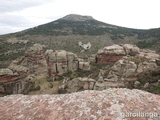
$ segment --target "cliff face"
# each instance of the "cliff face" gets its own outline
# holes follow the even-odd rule
[[[119,89],[112,88],[102,91],[86,91],[69,94],[59,95],[35,95],[31,96],[23,95],[13,95],[2,97],[0,99],[0,119],[3,120],[15,119],[22,120],[34,119],[43,120],[62,120],[77,119],[77,120],[81,119],[86,120],[90,119],[107,120],[121,120],[123,119],[146,120],[147,118],[151,120],[160,119],[157,115],[160,115],[160,96],[139,90],[133,89],[134,90],[124,89]],[[140,112],[142,114],[136,114]]]

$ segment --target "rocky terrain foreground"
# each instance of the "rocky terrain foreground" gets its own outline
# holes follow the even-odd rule
[[[16,95],[5,96],[0,98],[0,120],[12,120],[10,119],[17,120],[123,120],[159,120],[160,118],[160,104],[160,96],[143,91],[135,89],[132,90],[124,88],[111,88],[101,91],[92,91],[86,90],[86,91],[68,94],[58,95],[33,95],[31,96],[18,94]]]

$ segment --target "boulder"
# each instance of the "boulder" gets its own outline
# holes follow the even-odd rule
[[[71,80],[66,83],[65,84],[66,88],[65,86],[67,92],[69,93],[76,92],[83,90],[93,90],[95,82],[97,82],[95,80],[90,78],[84,77],[85,78],[77,77],[79,78],[75,78]]]
[[[141,49],[139,55],[139,56],[144,57],[153,62],[155,62],[155,61],[160,59],[160,55],[155,52],[155,51],[147,49]]]
[[[96,62],[101,63],[109,63],[116,62],[122,58],[122,57],[126,55],[126,54],[122,46],[118,45],[111,45],[113,46],[108,46],[103,48],[103,49],[98,51],[96,57]]]
[[[129,55],[134,56],[138,54],[139,54],[139,50],[140,50],[136,45],[128,44],[124,44],[123,47],[126,53],[126,55]]]
[[[11,70],[7,68],[5,69],[0,69],[0,75],[15,75],[12,70]]]
[[[124,119],[143,120],[149,119],[150,120],[159,120],[160,110],[159,105],[160,107],[160,96],[143,91],[135,89],[117,88],[110,88],[103,91],[98,91],[88,90],[80,92],[68,94],[58,95],[31,95],[33,96],[27,95],[13,95],[2,97],[0,97],[0,119],[3,120],[12,120],[10,119],[17,120],[58,120],[96,120],[120,120]]]
[[[134,84],[134,86],[135,88],[141,84],[139,81],[135,81]]]
[[[88,62],[79,62],[79,69],[84,70],[90,70],[90,63]]]
[[[145,89],[149,87],[149,83],[147,83],[149,82],[145,83],[144,87]]]

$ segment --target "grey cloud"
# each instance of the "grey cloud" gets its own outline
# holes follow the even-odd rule
[[[32,27],[30,26],[34,26],[34,24],[30,22],[29,21],[28,19],[22,16],[13,15],[7,14],[0,14],[0,34],[3,34],[10,33],[26,29]]]
[[[28,19],[22,16],[13,15],[7,14],[0,14],[0,25],[6,25],[16,27],[17,26],[21,26],[25,27],[30,25]]]
[[[32,7],[41,5],[51,2],[55,1],[53,0],[1,0],[0,5],[0,13],[4,13],[9,12],[19,11],[25,9],[29,7]]]
[[[0,5],[0,34],[4,34],[18,31],[22,30],[36,26],[36,23],[31,23],[28,19],[23,16],[19,15],[20,16],[12,14],[12,12],[15,12],[23,10],[27,8],[38,6],[49,3],[54,1],[56,0],[1,0]]]

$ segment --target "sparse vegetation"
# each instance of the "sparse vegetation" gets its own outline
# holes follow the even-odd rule
[[[146,61],[148,60],[144,57],[139,56],[135,56],[133,57],[129,60],[135,62],[138,66],[138,64]]]

